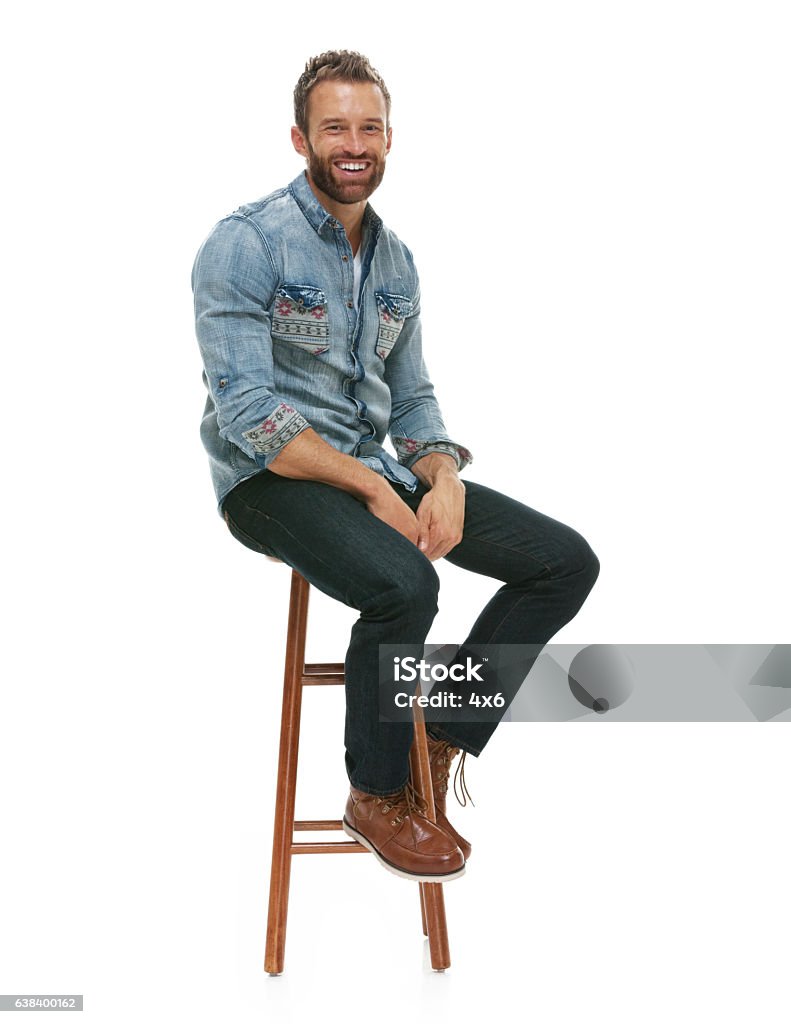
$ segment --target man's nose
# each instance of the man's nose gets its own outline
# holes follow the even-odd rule
[[[346,146],[350,153],[355,155],[364,152],[366,147],[364,136],[356,129],[350,128],[347,133],[345,141]]]

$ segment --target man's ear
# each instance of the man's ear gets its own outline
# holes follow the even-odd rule
[[[305,137],[301,131],[296,125],[291,128],[291,137],[292,143],[297,153],[306,158],[308,157]]]
[[[386,136],[387,140],[386,147],[386,154],[389,154],[392,143],[392,127],[388,127]]]

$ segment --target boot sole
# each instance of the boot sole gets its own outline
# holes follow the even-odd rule
[[[382,866],[393,874],[411,881],[437,883],[442,883],[454,880],[465,874],[466,863],[459,869],[443,874],[428,874],[417,872],[410,872],[398,867],[386,859],[363,834],[354,829],[344,817],[342,823],[343,830],[352,838],[356,840],[373,854]]]

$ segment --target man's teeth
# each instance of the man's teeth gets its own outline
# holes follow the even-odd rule
[[[351,171],[355,171],[364,170],[366,166],[364,163],[339,163],[338,165],[340,169]]]

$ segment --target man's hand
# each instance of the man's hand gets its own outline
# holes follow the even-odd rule
[[[452,457],[438,453],[431,453],[413,464],[412,470],[430,489],[421,501],[416,514],[418,529],[418,547],[432,561],[443,557],[459,543],[463,535],[466,490],[459,478],[455,461]]]
[[[448,475],[441,478],[421,500],[416,515],[419,530],[418,547],[432,561],[443,557],[459,543],[463,535],[464,513],[466,492],[463,484],[458,477]]]
[[[380,478],[383,486],[377,488],[373,496],[364,499],[366,507],[372,514],[398,531],[414,544],[418,544],[418,523],[415,514],[405,501],[401,499],[384,479]]]

